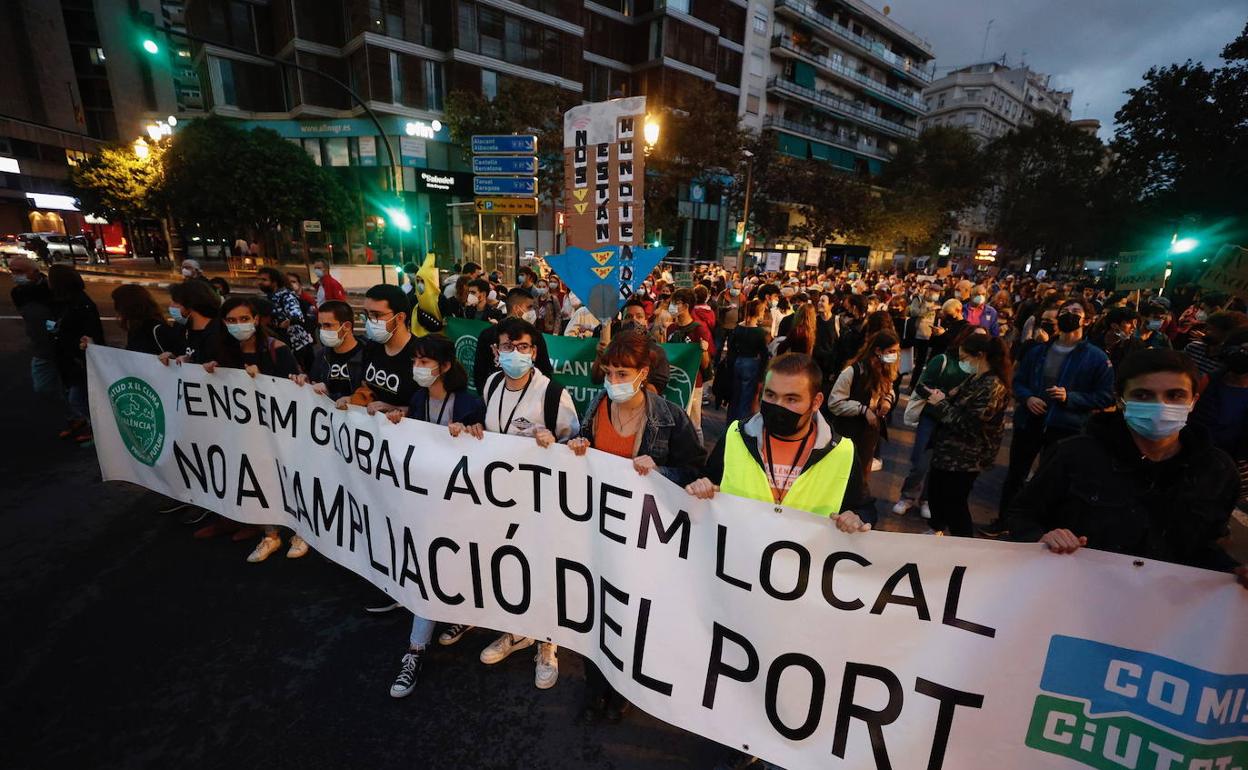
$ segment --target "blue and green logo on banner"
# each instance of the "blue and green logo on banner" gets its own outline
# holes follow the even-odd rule
[[[1062,756],[1098,770],[1150,770],[1160,767],[1187,770],[1248,770],[1248,674],[1216,674],[1153,654],[1057,634],[1052,637],[1040,688],[1045,692],[1036,699],[1026,738],[1026,746]]]

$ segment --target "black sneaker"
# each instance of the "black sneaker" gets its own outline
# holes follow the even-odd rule
[[[1004,520],[998,519],[990,524],[978,527],[978,531],[982,536],[990,538],[997,538],[1009,535],[1010,531]]]
[[[423,650],[410,650],[402,658],[400,671],[390,689],[390,695],[394,698],[404,698],[415,689],[422,663]]]
[[[452,624],[445,629],[439,636],[438,641],[441,646],[449,646],[458,642],[466,633],[474,628],[474,626],[465,624]]]
[[[193,507],[182,520],[182,524],[189,525],[193,525],[198,524],[206,519],[209,515],[209,511],[203,508]]]

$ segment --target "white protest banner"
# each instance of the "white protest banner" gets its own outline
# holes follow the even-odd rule
[[[640,478],[627,460],[593,451],[581,459],[561,445],[543,449],[530,440],[504,436],[450,438],[445,429],[408,419],[395,426],[358,408],[337,411],[329,400],[287,381],[189,365],[164,367],[152,357],[91,345],[88,355],[96,443],[104,479],[129,481],[242,521],[292,526],[317,550],[425,616],[548,639],[588,656],[627,698],[656,717],[788,768],[1005,769],[1248,767],[1248,595],[1227,575],[1085,550],[1073,556],[1052,556],[1040,546],[884,533],[842,534],[825,518],[728,496],[698,502],[655,473]]]
[[[1202,288],[1225,292],[1243,297],[1248,296],[1248,249],[1227,243],[1220,248],[1210,266],[1200,278],[1199,284]]]
[[[1119,254],[1115,280],[1115,290],[1123,292],[1161,288],[1164,282],[1165,269],[1167,265],[1165,257],[1145,252],[1124,252]]]

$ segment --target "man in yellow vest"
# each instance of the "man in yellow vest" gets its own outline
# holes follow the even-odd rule
[[[837,435],[819,412],[824,400],[821,390],[824,375],[809,355],[790,353],[775,358],[769,365],[764,380],[759,413],[743,423],[734,420],[708,460],[704,476],[685,487],[688,494],[708,500],[718,491],[833,517],[839,530],[849,533],[869,531],[875,518],[872,502],[863,485],[861,469],[856,467],[852,440]]]

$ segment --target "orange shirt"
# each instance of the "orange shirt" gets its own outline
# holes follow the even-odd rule
[[[594,437],[594,447],[599,450],[629,459],[633,458],[636,434],[623,436],[618,433],[611,422],[608,407],[609,399],[603,398],[597,410]]]
[[[794,483],[810,458],[815,442],[813,424],[806,437],[793,440],[782,440],[771,436],[764,431],[760,452],[763,462],[763,468],[768,477],[775,502],[780,503]]]

